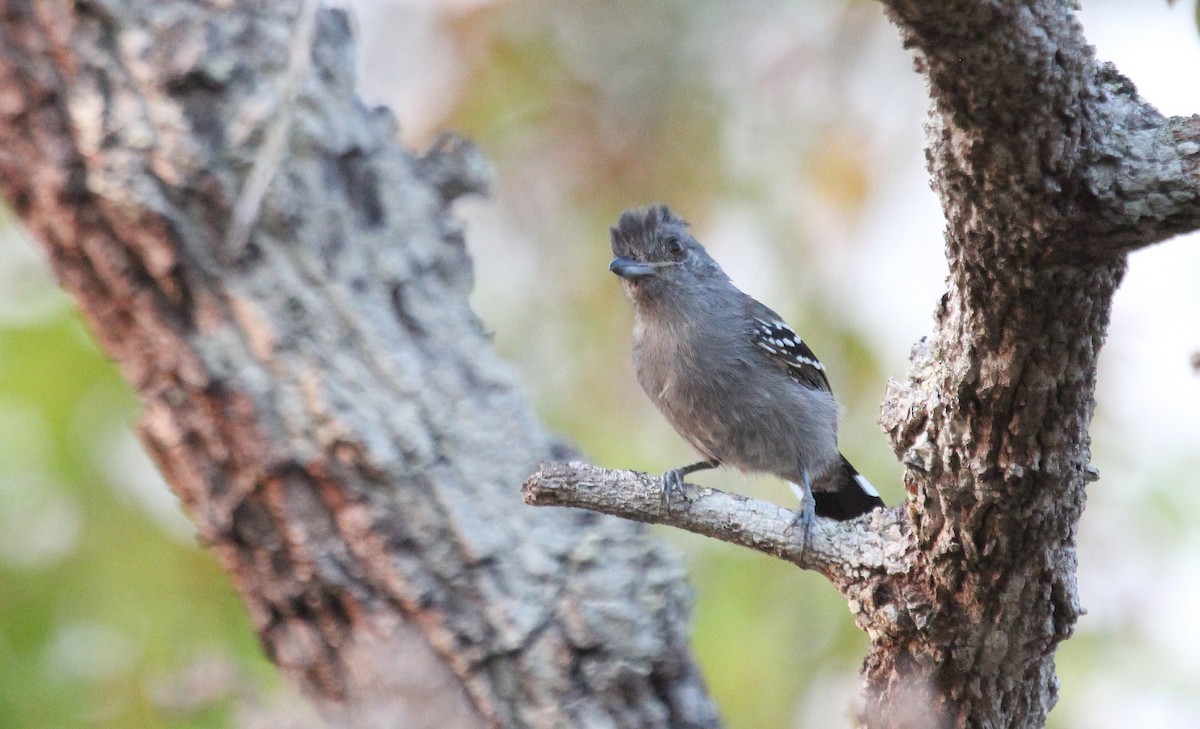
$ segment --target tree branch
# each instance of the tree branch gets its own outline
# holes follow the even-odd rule
[[[1110,64],[1097,61],[1085,39],[1073,3],[1056,0],[998,3],[969,0],[933,4],[917,0],[882,0],[885,10],[899,28],[906,46],[916,50],[916,66],[929,78],[932,100],[931,139],[939,138],[949,153],[931,157],[931,171],[945,203],[960,205],[977,191],[1005,190],[1003,205],[982,205],[980,213],[1004,213],[986,221],[994,230],[1039,230],[1039,245],[1027,251],[1032,260],[1060,260],[1060,255],[1110,258],[1200,227],[1200,116],[1166,118],[1137,94],[1136,87]],[[1010,251],[1022,236],[1016,234],[1006,242]]]
[[[1105,91],[1088,135],[1097,141],[1089,153],[1089,163],[1083,171],[1085,196],[1081,197],[1078,221],[1096,249],[1119,252],[1129,252],[1200,228],[1200,116],[1166,117],[1140,98],[1132,84],[1109,65],[1103,65],[1097,79]]]
[[[838,586],[861,578],[866,572],[901,573],[912,567],[906,529],[897,509],[878,510],[850,522],[815,519],[807,548],[802,547],[802,531],[793,525],[796,513],[774,504],[706,487],[690,486],[688,498],[665,508],[660,477],[639,472],[603,469],[580,462],[545,464],[523,484],[525,502],[532,505],[578,507],[642,522],[670,526],[756,550],[826,575]]]

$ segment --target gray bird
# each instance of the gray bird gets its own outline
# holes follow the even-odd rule
[[[814,514],[840,520],[850,519],[884,505],[877,492],[840,453],[837,444],[838,410],[823,366],[810,349],[775,312],[735,287],[720,267],[688,232],[688,224],[663,205],[625,212],[611,232],[613,255],[610,270],[621,278],[636,313],[633,338],[633,360],[639,384],[679,434],[705,459],[663,474],[664,497],[669,509],[672,497],[685,491],[684,477],[696,471],[727,464],[744,471],[771,473],[787,481],[802,502],[794,524],[803,525],[806,544]]]

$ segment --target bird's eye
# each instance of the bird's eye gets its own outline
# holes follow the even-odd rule
[[[685,249],[683,244],[678,238],[670,238],[666,244],[666,250],[671,256],[677,258],[681,257]]]

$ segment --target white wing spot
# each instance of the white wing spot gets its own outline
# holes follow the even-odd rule
[[[855,479],[863,491],[869,495],[877,498],[881,497],[879,493],[867,479],[860,474],[856,474]]]
[[[793,355],[793,362],[795,366],[808,366],[818,370],[825,370],[823,364],[816,360],[797,355]]]

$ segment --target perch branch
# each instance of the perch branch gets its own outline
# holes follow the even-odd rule
[[[794,512],[771,503],[693,484],[689,498],[673,503],[668,511],[662,500],[661,480],[656,476],[633,471],[609,470],[578,462],[545,464],[523,484],[524,501],[532,505],[577,507],[647,523],[671,526],[759,551],[824,574],[845,591],[847,581],[867,573],[897,574],[908,569],[907,527],[897,509],[877,510],[869,516],[846,522],[818,518],[813,524],[807,549],[802,549],[800,529],[793,526]]]

